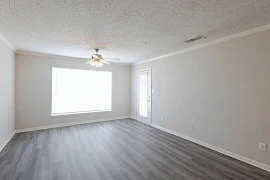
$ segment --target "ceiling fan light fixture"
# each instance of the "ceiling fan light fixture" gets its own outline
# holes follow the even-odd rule
[[[105,64],[109,65],[111,63],[106,60],[113,60],[120,61],[120,59],[118,58],[102,58],[104,57],[100,54],[98,54],[99,49],[95,49],[96,53],[97,54],[92,54],[90,61],[89,61],[84,64],[89,64],[94,67],[101,67]]]
[[[97,67],[102,67],[104,64],[100,62],[99,62]]]
[[[98,56],[95,54],[93,54],[92,57],[92,59],[98,59]]]
[[[91,66],[95,66],[95,62],[93,61],[91,62],[90,63]]]
[[[101,62],[97,61],[93,61],[89,64],[91,64],[91,66],[96,67],[102,67],[104,64]]]

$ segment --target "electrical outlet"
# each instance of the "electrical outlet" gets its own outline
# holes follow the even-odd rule
[[[259,149],[262,151],[267,151],[267,144],[260,142],[259,145]]]
[[[164,121],[164,116],[161,116],[161,120]]]

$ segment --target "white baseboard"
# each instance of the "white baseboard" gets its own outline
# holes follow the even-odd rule
[[[143,123],[147,125],[151,125],[151,123],[148,123],[144,121],[142,121],[132,116],[130,118],[138,121]]]
[[[259,162],[248,158],[229,151],[223,149],[209,144],[198,140],[179,133],[173,131],[154,124],[151,124],[151,126],[158,129],[163,131],[174,135],[187,140],[205,147],[210,149],[228,156],[241,161],[259,168],[264,170],[270,172],[270,166]],[[69,123],[46,126],[36,127],[32,128],[22,129],[15,130],[15,133],[25,132],[32,131],[47,129],[61,127],[70,126],[75,125],[92,123],[99,122],[115,120],[130,118],[137,120],[135,117],[129,116],[122,116],[124,117],[119,117],[100,119],[87,121],[77,122],[73,122]],[[12,137],[13,137],[14,133],[0,146],[0,151],[2,150]]]
[[[0,146],[0,153],[4,148],[14,135],[15,133],[16,132],[12,132],[11,136],[10,134],[9,136]]]
[[[173,131],[162,127],[154,124],[151,124],[151,126],[158,129],[174,135],[187,140],[205,147],[215,151],[233,158],[246,163],[254,166],[264,170],[270,172],[270,166],[259,162],[248,158],[240,155],[223,149],[209,144],[198,140],[187,136]]]
[[[33,131],[48,129],[62,127],[77,125],[84,124],[88,124],[90,123],[101,122],[115,120],[130,118],[130,116],[125,116],[121,117],[118,117],[108,118],[92,120],[87,121],[73,122],[68,123],[60,124],[45,126],[36,127],[23,129],[19,129],[15,130],[15,133],[17,133]]]

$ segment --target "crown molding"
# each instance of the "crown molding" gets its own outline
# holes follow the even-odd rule
[[[16,51],[16,54],[21,55],[36,56],[40,57],[55,58],[70,60],[75,60],[73,59],[80,60],[86,60],[83,58],[79,58],[66,56],[56,55],[44,53],[33,52],[29,51],[23,51],[20,50]]]
[[[263,26],[262,26],[244,31],[242,32],[227,36],[214,40],[204,43],[186,48],[182,49],[181,50],[166,54],[156,57],[138,62],[132,64],[132,66],[149,62],[172,56],[179,54],[180,54],[194,50],[210,46],[224,42],[239,38],[257,33],[265,31],[270,29],[270,24],[268,24]]]
[[[84,61],[88,59],[86,58],[79,58],[67,56],[56,55],[43,53],[34,52],[26,51],[17,50],[16,53],[18,55],[22,55],[35,56],[40,57],[55,58],[69,60],[80,60]],[[113,65],[132,66],[131,65],[130,63],[113,62],[109,62]]]
[[[16,52],[16,50],[12,44],[5,38],[3,34],[0,33],[0,40],[5,44],[14,52]]]

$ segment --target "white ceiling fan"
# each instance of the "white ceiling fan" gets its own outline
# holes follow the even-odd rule
[[[86,62],[86,64],[90,64],[95,67],[101,67],[105,64],[109,65],[111,63],[108,61],[120,61],[120,59],[118,58],[102,58],[104,57],[100,54],[98,54],[99,49],[95,49],[96,53],[94,54],[92,54],[91,59],[90,61]]]

